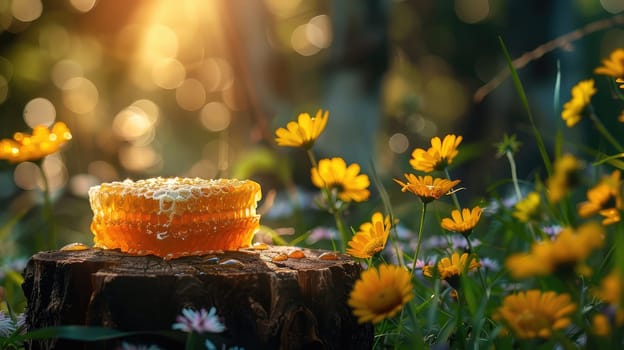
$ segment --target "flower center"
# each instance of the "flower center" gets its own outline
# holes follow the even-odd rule
[[[540,331],[545,330],[549,328],[549,323],[547,319],[541,315],[530,310],[524,310],[518,315],[517,322],[519,328],[526,332],[535,333],[537,336]]]
[[[374,313],[379,314],[387,313],[393,310],[398,306],[402,305],[402,299],[400,293],[395,289],[389,288],[387,289],[378,290],[376,294],[372,296],[371,300],[370,308]]]
[[[365,249],[365,253],[370,256],[372,256],[379,252],[383,250],[384,246],[384,242],[383,239],[379,238],[375,238],[373,239],[372,239],[366,244]]]

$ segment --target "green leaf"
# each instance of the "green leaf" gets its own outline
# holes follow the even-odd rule
[[[528,102],[524,88],[515,68],[514,67],[510,56],[502,38],[499,35],[499,41],[509,68],[511,77],[517,92],[524,108],[527,113],[538,148],[548,175],[550,176],[552,172],[552,164],[548,155],[545,145],[536,125]]]

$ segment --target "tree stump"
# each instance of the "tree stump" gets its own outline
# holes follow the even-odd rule
[[[246,349],[366,349],[372,347],[373,330],[370,324],[359,325],[347,304],[348,295],[361,270],[361,266],[345,254],[337,254],[338,260],[324,260],[318,258],[325,251],[301,249],[306,257],[275,261],[278,254],[288,254],[300,248],[275,246],[265,250],[217,251],[211,254],[167,260],[154,256],[133,256],[114,250],[91,249],[79,251],[54,251],[35,254],[26,266],[23,287],[27,300],[26,321],[28,329],[62,325],[104,326],[124,331],[169,331],[183,308],[208,309],[214,306],[226,327],[226,331],[218,335],[225,347],[240,346]],[[81,342],[59,339],[32,341],[30,349],[118,349],[122,339],[94,342]],[[184,347],[183,342],[150,334],[123,340],[131,343],[155,344],[164,349],[179,349]]]

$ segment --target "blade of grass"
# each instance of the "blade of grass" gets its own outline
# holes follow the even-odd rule
[[[548,155],[545,145],[536,125],[531,111],[525,91],[516,70],[513,65],[511,58],[504,42],[501,36],[499,36],[499,42],[503,51],[514,85],[524,108],[527,113],[538,148],[548,175],[550,176],[552,172],[552,164]]]
[[[558,115],[560,113],[559,110],[560,97],[561,83],[561,79],[560,62],[558,59],[556,65],[557,70],[557,74],[556,74],[554,90],[553,96],[554,110],[554,115]]]
[[[381,199],[384,207],[385,212],[390,216],[391,222],[391,230],[393,234],[390,237],[392,245],[398,260],[399,265],[405,266],[403,255],[397,241],[398,239],[398,234],[396,226],[394,223],[395,218],[389,196],[378,175],[376,169],[374,162],[370,159],[371,175],[373,181]]]

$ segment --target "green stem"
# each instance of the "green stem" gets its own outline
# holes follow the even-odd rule
[[[340,235],[341,240],[340,244],[341,252],[345,253],[346,249],[347,243],[350,239],[348,235],[347,234],[346,229],[344,223],[342,219],[341,211],[335,208],[335,207],[332,202],[332,209],[336,225]]]
[[[43,168],[43,164],[39,164],[38,169],[39,167],[40,172],[43,182],[43,193],[44,199],[43,214],[45,222],[48,227],[48,248],[51,250],[55,249],[57,242],[57,236],[55,224],[53,218],[51,197],[50,196],[49,183],[47,177]]]
[[[318,165],[315,157],[312,151],[312,149],[307,149],[306,152],[312,166],[312,167],[317,168],[318,168]]]
[[[461,207],[459,201],[455,192],[451,189],[452,193],[451,194],[452,199],[457,210],[459,210],[461,213]],[[449,181],[453,181],[447,168],[444,169],[446,177]]]
[[[595,127],[605,138],[618,152],[624,152],[624,148],[619,143],[611,134],[608,130],[596,115],[593,110],[593,106],[589,105],[589,118],[593,123]]]
[[[516,164],[514,159],[513,154],[511,151],[507,150],[505,153],[506,156],[510,165],[511,174],[514,187],[516,194],[518,202],[522,199],[522,195],[520,189],[518,180],[517,175]]]
[[[413,274],[416,268],[416,264],[420,249],[421,245],[423,229],[427,205],[428,204],[423,202],[420,219],[418,234],[417,244],[412,264],[412,268],[411,270]]]
[[[333,214],[337,229],[340,235],[341,240],[340,244],[341,250],[344,253],[346,250],[347,241],[349,240],[349,236],[348,236],[342,219],[341,210],[338,209],[336,203],[337,201],[325,183],[321,190],[323,200],[327,206],[328,211]],[[318,171],[318,164],[314,155],[311,148],[306,149],[306,153],[311,164],[314,169],[315,167]],[[332,238],[331,242],[333,250],[336,250],[336,246],[334,241]]]

